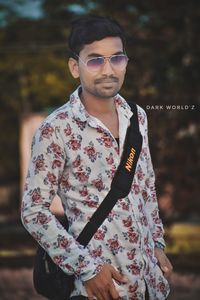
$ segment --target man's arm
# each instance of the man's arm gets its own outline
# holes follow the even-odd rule
[[[76,241],[62,226],[51,212],[50,207],[52,201],[57,192],[58,187],[63,171],[64,166],[66,162],[66,154],[64,148],[60,130],[61,130],[60,126],[54,126],[49,123],[44,122],[34,137],[32,147],[32,155],[26,180],[24,195],[22,202],[21,215],[23,224],[28,231],[49,254],[54,261],[65,272],[69,274],[74,274],[82,280],[86,280],[90,279],[100,271],[102,263],[99,258],[95,259],[91,256],[87,248],[85,248],[76,242]]]
[[[157,198],[155,184],[155,174],[153,168],[150,151],[149,147],[148,136],[148,127],[146,113],[145,114],[145,138],[144,140],[146,149],[147,157],[146,156],[147,162],[147,179],[146,183],[148,188],[150,192],[150,196],[147,202],[146,203],[146,209],[148,212],[148,219],[150,223],[150,227],[152,235],[155,245],[154,253],[162,270],[166,276],[170,275],[170,272],[171,274],[173,268],[169,260],[166,256],[164,252],[165,247],[164,234],[164,230],[162,222],[159,216],[159,211]]]

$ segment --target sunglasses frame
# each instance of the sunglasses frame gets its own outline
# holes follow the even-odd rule
[[[102,68],[105,64],[107,60],[108,60],[110,64],[113,68],[117,68],[119,66],[114,65],[111,60],[113,58],[111,57],[121,56],[126,57],[126,63],[124,67],[124,69],[125,69],[129,60],[128,56],[124,53],[125,54],[116,54],[109,56],[100,56],[88,59],[88,60],[84,62],[80,57],[79,55],[75,54],[80,60],[87,68],[89,71],[93,72],[97,71]],[[103,63],[98,65],[96,68],[96,70],[92,70],[92,67],[88,66],[88,62],[95,59],[99,59],[99,58],[103,59]]]

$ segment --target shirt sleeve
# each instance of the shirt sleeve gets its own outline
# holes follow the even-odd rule
[[[147,177],[146,184],[149,192],[149,196],[147,201],[146,202],[146,208],[148,213],[148,217],[150,228],[153,238],[156,246],[157,242],[165,247],[164,234],[164,230],[162,222],[159,216],[159,211],[157,197],[155,183],[155,173],[153,168],[151,156],[149,147],[148,134],[148,123],[146,114],[144,111],[145,115],[145,132],[144,141],[146,149],[147,169]]]
[[[96,275],[101,269],[102,263],[100,258],[95,258],[91,256],[87,247],[85,248],[76,241],[63,227],[51,212],[50,207],[52,201],[57,192],[64,167],[67,160],[67,156],[64,149],[64,143],[60,131],[60,126],[54,126],[52,123],[44,122],[37,132],[33,139],[32,148],[32,155],[30,161],[22,202],[21,213],[22,222],[25,227],[33,237],[48,253],[53,260],[65,273],[74,275],[84,281],[89,279]]]

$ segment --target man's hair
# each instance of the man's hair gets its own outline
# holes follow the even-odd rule
[[[123,29],[117,21],[112,19],[108,17],[99,16],[95,15],[87,15],[78,18],[72,21],[71,26],[71,31],[68,42],[69,48],[71,53],[70,54],[71,57],[77,58],[77,56],[84,47],[85,45],[90,44],[95,41],[101,40],[107,37],[118,37],[122,40],[123,48],[125,51],[126,41],[126,37],[125,33]]]

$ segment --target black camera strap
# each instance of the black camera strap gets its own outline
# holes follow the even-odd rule
[[[129,103],[133,114],[130,121],[130,125],[127,130],[122,157],[120,163],[112,181],[110,190],[107,195],[101,203],[81,232],[77,239],[77,240],[81,245],[86,246],[94,235],[99,227],[100,227],[108,215],[111,211],[118,200],[125,197],[129,194],[132,184],[135,172],[138,159],[141,151],[142,145],[142,136],[139,129],[138,115],[137,110],[137,106],[134,102]]]

